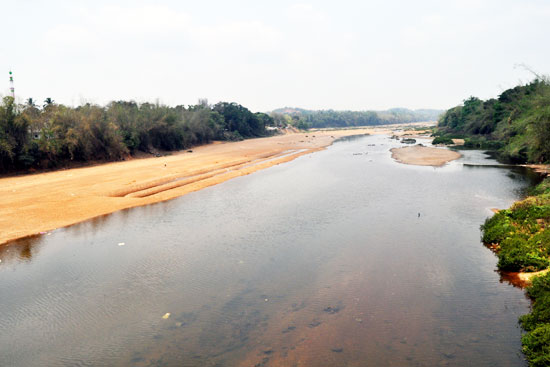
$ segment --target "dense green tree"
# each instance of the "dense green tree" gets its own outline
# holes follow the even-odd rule
[[[236,103],[221,102],[213,106],[213,110],[217,112],[224,117],[226,131],[236,132],[243,137],[257,137],[265,135],[265,127],[264,122],[260,118],[245,107]]]
[[[29,138],[28,130],[29,122],[27,117],[18,113],[14,101],[13,97],[4,97],[2,105],[0,105],[0,169],[5,169],[17,166],[21,160],[25,161],[27,159],[26,154],[28,138]]]
[[[501,159],[517,163],[534,162],[532,163],[550,162],[550,85],[547,80],[537,79],[525,85],[515,87],[505,91],[496,99],[490,99],[484,102],[475,97],[469,97],[462,105],[450,109],[439,118],[437,136],[462,137],[466,139],[466,145],[473,147],[481,147],[489,149],[498,150]]]
[[[104,107],[88,104],[74,108],[55,103],[53,99],[47,98],[42,109],[37,108],[34,100],[28,99],[25,104],[16,107],[12,97],[5,97],[0,107],[0,173],[32,167],[45,168],[52,168],[69,161],[77,161],[84,162],[96,160],[108,161],[121,159],[138,151],[157,154],[161,151],[169,151],[183,149],[217,139],[233,140],[267,135],[266,125],[273,126],[275,123],[272,117],[263,113],[253,113],[243,106],[233,103],[220,103],[215,106],[209,106],[206,100],[187,108],[181,105],[173,107],[149,103],[138,104],[132,101],[114,101]]]

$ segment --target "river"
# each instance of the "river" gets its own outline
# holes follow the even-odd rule
[[[392,160],[389,149],[402,144],[385,136],[377,135],[339,141],[327,149],[163,203],[126,210],[0,247],[0,366],[434,366],[524,366],[517,318],[530,308],[523,291],[503,281],[495,270],[497,258],[480,243],[480,226],[493,208],[505,208],[521,197],[534,178],[525,171],[498,166],[480,151],[463,151],[464,157],[439,168],[403,165]]]

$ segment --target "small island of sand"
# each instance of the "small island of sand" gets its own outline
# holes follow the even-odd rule
[[[449,162],[457,159],[461,157],[461,154],[451,150],[438,148],[426,147],[419,145],[391,149],[392,157],[399,162],[406,164],[428,166],[441,166]]]

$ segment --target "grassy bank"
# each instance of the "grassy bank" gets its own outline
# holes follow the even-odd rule
[[[492,245],[495,249],[499,260],[498,265],[499,270],[532,272],[547,269],[550,264],[550,229],[550,178],[546,178],[542,183],[535,187],[530,196],[524,200],[517,202],[509,209],[500,211],[482,225],[483,237],[483,242]],[[531,286],[527,288],[527,294],[533,300],[532,309],[530,313],[521,317],[520,322],[526,333],[522,338],[523,350],[531,366],[550,366],[550,272],[544,275],[534,278]]]
[[[522,271],[531,272],[546,269],[550,264],[550,231],[545,230],[550,222],[550,179],[547,178],[533,190],[532,195],[524,200],[515,203],[511,208],[500,211],[490,218],[482,225],[483,237],[483,243],[494,245],[499,259],[498,266],[501,271]]]

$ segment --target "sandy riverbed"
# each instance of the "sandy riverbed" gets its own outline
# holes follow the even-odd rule
[[[394,125],[390,127],[376,127],[365,129],[315,131],[307,133],[295,133],[265,138],[253,139],[237,142],[215,143],[194,148],[192,152],[181,152],[168,156],[141,159],[59,171],[5,178],[0,179],[0,244],[19,238],[46,232],[123,209],[165,201],[227,180],[294,159],[302,155],[314,152],[327,147],[338,137],[360,134],[388,134],[400,126]],[[421,149],[421,155],[415,146],[392,151],[393,156],[404,163],[428,165],[440,165],[457,157],[458,153],[440,149],[428,148]]]
[[[429,166],[441,166],[451,161],[461,157],[460,153],[446,149],[441,149],[416,145],[407,147],[391,149],[392,157],[393,158],[402,163],[407,164]]]

